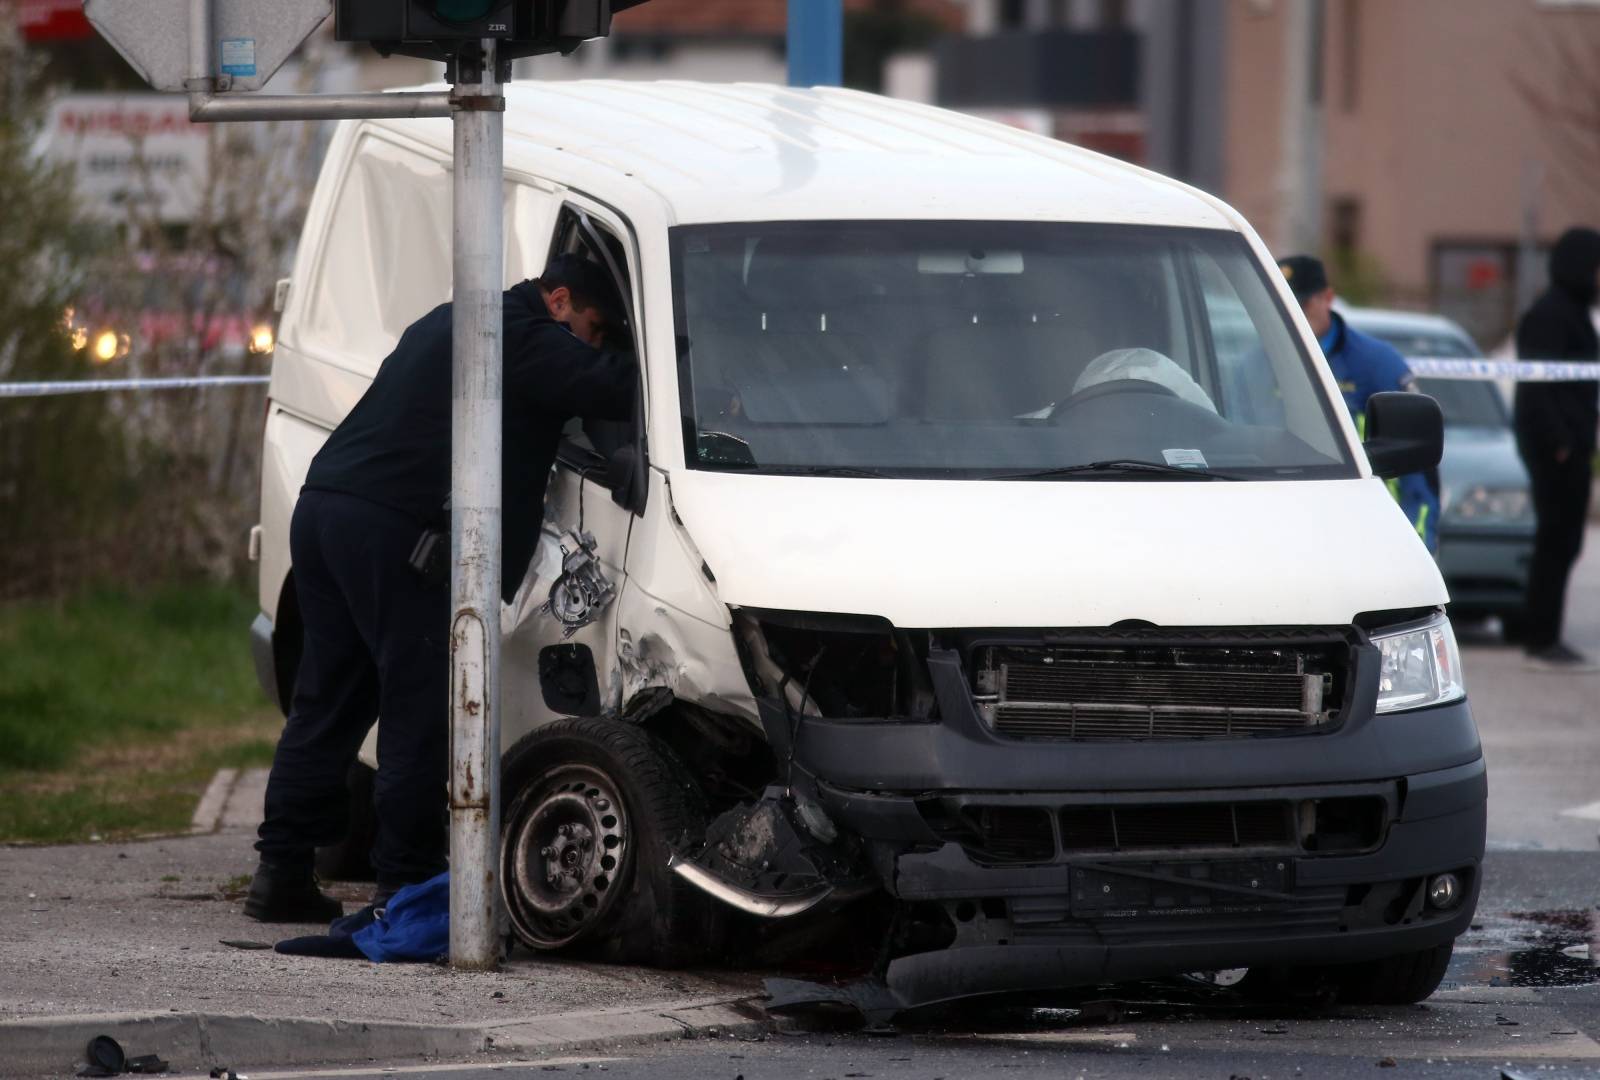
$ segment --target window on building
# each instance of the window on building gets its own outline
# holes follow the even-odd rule
[[[1347,254],[1358,250],[1361,242],[1362,204],[1358,197],[1335,197],[1330,203],[1330,238],[1335,251]]]

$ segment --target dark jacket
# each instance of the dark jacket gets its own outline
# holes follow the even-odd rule
[[[638,376],[632,358],[594,350],[552,319],[535,284],[525,280],[504,293],[503,529],[502,546],[503,594],[508,601],[515,593],[538,541],[545,489],[564,424],[572,417],[629,420]],[[424,526],[449,524],[444,508],[451,489],[452,347],[452,307],[447,302],[409,326],[368,389],[311,462],[305,488],[347,493],[402,511]]]
[[[1517,356],[1526,360],[1593,361],[1600,357],[1600,343],[1589,312],[1596,300],[1596,275],[1600,265],[1600,231],[1574,227],[1561,236],[1550,255],[1550,286],[1521,318],[1516,333]],[[1516,431],[1524,457],[1530,460],[1552,457],[1560,449],[1586,457],[1595,449],[1600,408],[1600,382],[1525,382],[1518,385],[1515,406]]]

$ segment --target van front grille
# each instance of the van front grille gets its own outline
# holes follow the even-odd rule
[[[1388,803],[1379,795],[1347,795],[1297,799],[1079,803],[1032,805],[983,803],[980,797],[920,800],[917,805],[923,820],[940,838],[958,843],[973,857],[984,863],[1042,863],[1064,858],[1150,852],[1220,852],[1228,849],[1332,855],[1368,851],[1379,845],[1389,822]]]
[[[972,673],[975,705],[994,732],[1015,739],[1185,740],[1304,733],[1328,727],[1335,716],[1343,671],[1343,654],[1338,648],[1129,644],[1082,646],[985,646],[974,650]]]

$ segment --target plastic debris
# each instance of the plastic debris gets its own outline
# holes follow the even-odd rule
[[[76,1074],[80,1077],[107,1077],[127,1073],[137,1073],[147,1075],[167,1072],[170,1064],[153,1053],[129,1058],[116,1040],[108,1036],[100,1035],[90,1039],[86,1046],[86,1063]]]
[[[86,1065],[76,1074],[81,1077],[103,1077],[116,1075],[123,1072],[126,1064],[126,1056],[119,1043],[109,1036],[99,1035],[90,1039],[86,1046]]]
[[[1586,942],[1561,949],[1561,953],[1566,956],[1579,959],[1591,959],[1590,945]]]
[[[244,939],[219,939],[219,943],[231,948],[243,950],[269,950],[273,948],[273,943]]]

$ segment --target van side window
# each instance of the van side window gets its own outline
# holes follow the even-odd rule
[[[590,467],[604,461],[619,447],[634,442],[633,425],[625,421],[575,420],[569,422],[563,433],[562,457],[573,464]],[[562,209],[557,221],[550,251],[550,258],[565,254],[578,254],[605,269],[605,262],[594,246],[575,209],[569,206]],[[627,296],[631,287],[626,249],[620,238],[600,220],[590,215],[589,221],[607,248],[614,264],[624,277],[621,287]],[[625,324],[616,330],[606,344],[607,349],[630,353],[635,351],[634,328]]]
[[[451,296],[451,191],[448,165],[370,134],[358,142],[340,188],[309,293],[311,297],[302,337],[311,354],[354,371],[372,374],[409,324]]]
[[[1228,278],[1212,259],[1203,254],[1197,254],[1192,263],[1196,282],[1204,302],[1221,389],[1221,403],[1224,414],[1236,422],[1281,427],[1284,423],[1284,407],[1278,381],[1255,324]]]

